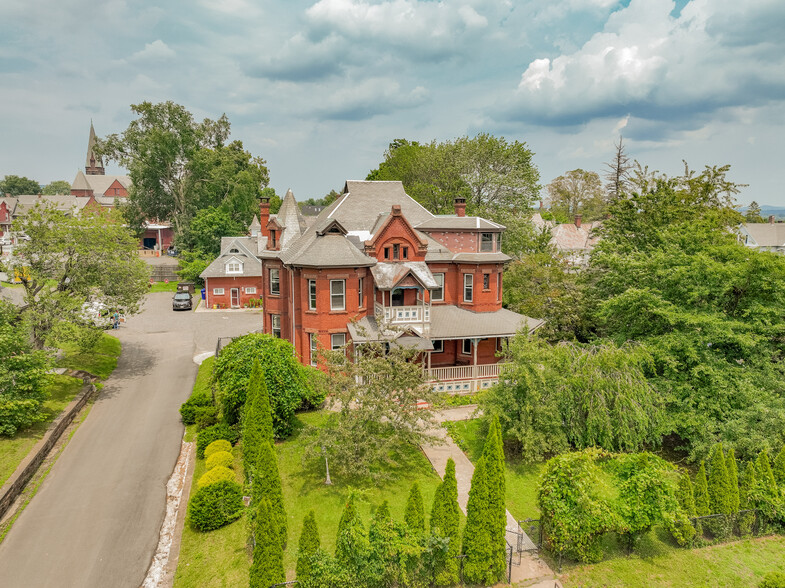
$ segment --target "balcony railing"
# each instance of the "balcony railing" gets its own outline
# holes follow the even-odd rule
[[[426,377],[429,384],[438,391],[453,394],[469,394],[489,387],[498,382],[500,372],[502,364],[486,364],[482,365],[454,366],[433,368],[426,370]]]
[[[384,307],[383,312],[385,321],[392,324],[430,322],[430,308],[419,306],[395,306],[393,307]],[[382,307],[377,304],[376,309],[378,313],[381,313]]]

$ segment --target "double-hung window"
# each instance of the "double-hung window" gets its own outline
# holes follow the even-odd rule
[[[481,233],[481,237],[480,252],[493,252],[494,248],[493,247],[494,243],[493,242],[493,233]]]
[[[308,305],[309,310],[316,310],[317,306],[317,291],[316,280],[310,279],[312,280],[308,280],[308,292],[309,300]]]
[[[309,333],[310,359],[310,366],[317,366],[318,360],[318,333]]]
[[[433,348],[433,352],[436,353],[440,353],[444,351],[444,341],[442,340],[432,340]]]
[[[331,334],[331,350],[339,350],[345,345],[346,341],[346,337],[345,333]]]
[[[364,278],[360,277],[358,283],[358,307],[363,309],[364,305]]]
[[[256,294],[256,287],[245,287],[245,293],[248,294]]]
[[[345,310],[345,280],[330,280],[331,304],[331,310]]]
[[[490,274],[484,272],[483,277],[483,289],[485,290],[489,290],[490,288]]]
[[[280,295],[280,270],[271,268],[269,272],[270,282],[270,295]]]
[[[271,314],[271,329],[272,335],[278,338],[281,338],[281,316],[277,314]]]
[[[470,339],[463,339],[462,342],[462,354],[467,355],[471,355],[472,353],[472,340]]]
[[[463,302],[473,302],[473,274],[464,274],[464,289]]]
[[[432,301],[444,301],[444,273],[434,273],[433,275],[438,287],[432,290]]]
[[[226,274],[237,274],[242,273],[242,264],[238,261],[234,260],[227,263],[226,266]]]
[[[216,295],[224,295],[225,293],[225,292],[224,288],[214,288],[213,290],[213,294]]]

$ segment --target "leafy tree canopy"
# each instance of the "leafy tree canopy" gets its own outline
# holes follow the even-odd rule
[[[47,195],[54,195],[58,194],[65,195],[70,194],[71,186],[70,182],[63,180],[56,180],[46,185],[42,190],[42,194]]]
[[[578,214],[582,214],[585,220],[595,220],[602,217],[607,207],[608,196],[597,173],[580,169],[576,169],[556,178],[546,187],[549,195],[551,212],[571,218]]]
[[[26,177],[22,177],[15,175],[6,175],[0,183],[0,196],[10,195],[15,196],[27,194],[38,194],[41,190],[39,183]],[[69,194],[70,192],[70,183],[69,185]]]

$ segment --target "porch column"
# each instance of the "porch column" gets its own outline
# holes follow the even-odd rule
[[[477,361],[478,361],[477,354],[477,350],[480,339],[472,339],[473,353],[473,360],[472,375],[473,379],[472,386],[476,392],[476,387],[478,374]]]

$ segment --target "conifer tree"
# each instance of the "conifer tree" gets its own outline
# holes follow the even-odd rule
[[[389,508],[388,502],[386,499],[377,509],[375,515],[375,519],[380,521],[385,520],[390,520],[392,519]]]
[[[739,485],[738,466],[735,456],[735,452],[732,447],[728,452],[725,460],[728,473],[729,494],[730,500],[729,498],[731,513],[734,514],[738,512],[740,507]]]
[[[684,512],[688,517],[692,517],[696,516],[696,509],[693,485],[689,475],[685,473],[679,477],[679,481],[677,493],[679,504]]]
[[[706,476],[705,465],[702,461],[695,482],[695,504],[697,516],[705,516],[711,514],[711,511],[709,499],[708,484]]]
[[[754,462],[749,461],[746,466],[743,477],[740,483],[739,496],[740,494],[740,505],[742,509],[749,509],[753,507],[751,500],[751,496],[754,492],[757,482],[756,470]]]
[[[282,488],[275,450],[273,446],[266,442],[260,442],[255,475],[252,485],[252,496],[254,504],[260,504],[263,498],[268,500],[273,519],[282,548],[285,548],[288,534],[286,513],[284,505]]]
[[[269,588],[271,585],[285,581],[285,574],[283,564],[283,549],[278,537],[278,531],[273,520],[270,503],[265,497],[259,504],[255,524],[255,544],[253,552],[253,561],[250,571],[250,588]]]
[[[363,525],[356,507],[354,494],[352,494],[347,501],[338,526],[336,541],[335,557],[339,564],[355,573],[360,571],[366,558],[368,547],[368,542]]]
[[[709,500],[709,504],[712,514],[731,514],[730,491],[728,476],[728,472],[725,463],[725,457],[721,442],[716,445],[712,456],[708,482]]]
[[[774,462],[773,471],[774,476],[775,480],[780,487],[785,490],[785,444],[784,443]]]
[[[467,583],[472,584],[494,583],[498,580],[494,577],[493,560],[493,551],[491,547],[491,540],[492,518],[488,508],[489,496],[485,460],[482,456],[476,464],[472,478],[467,507],[467,520],[463,535],[462,553],[466,556],[464,563],[464,578]]]
[[[763,495],[768,496],[778,496],[778,491],[777,486],[771,466],[767,450],[763,450],[758,456],[756,463],[756,477]]]
[[[451,586],[459,582],[459,563],[456,557],[459,553],[460,545],[460,510],[457,497],[457,482],[455,474],[455,464],[452,458],[448,458],[443,479],[437,488],[431,513],[430,524],[431,534],[449,539],[448,549],[443,561],[436,562],[434,581],[435,586]]]
[[[265,376],[259,361],[255,360],[248,386],[243,419],[242,436],[243,462],[246,479],[252,480],[258,457],[260,444],[264,442],[271,444],[274,442],[272,416]]]
[[[406,524],[411,531],[417,535],[423,535],[425,532],[425,520],[423,499],[417,481],[412,486],[407,502],[404,518]]]
[[[506,527],[507,523],[506,502],[505,462],[500,424],[497,416],[494,416],[491,422],[483,450],[483,457],[485,461],[488,492],[488,503],[492,560],[492,573],[491,578],[497,581],[503,579],[506,568]]]
[[[315,516],[315,512],[312,509],[305,517],[301,534],[299,541],[296,569],[296,575],[298,583],[310,580],[312,576],[312,559],[314,555],[320,548],[320,540]]]

